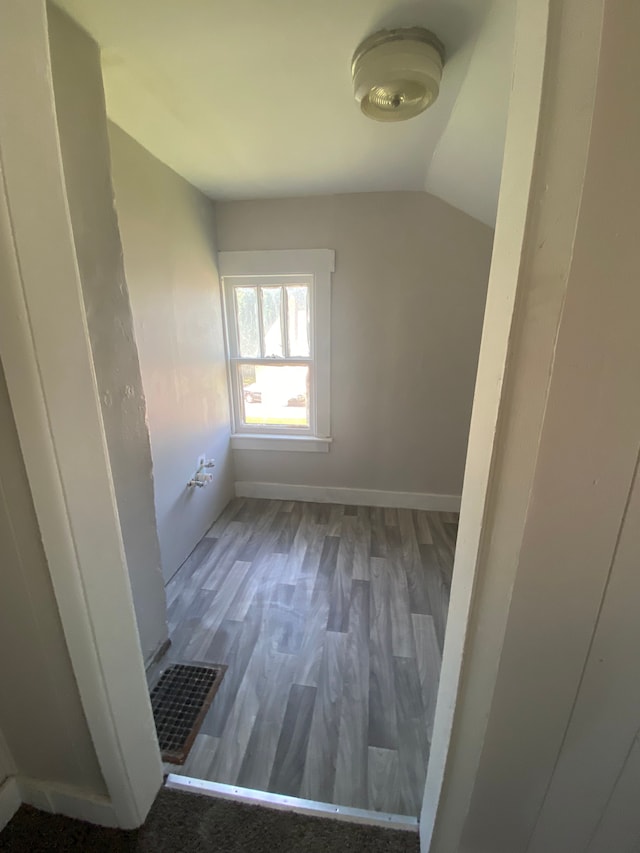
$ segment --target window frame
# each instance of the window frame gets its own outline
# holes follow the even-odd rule
[[[233,426],[232,445],[235,449],[268,449],[318,451],[328,451],[330,441],[330,327],[331,275],[335,268],[335,251],[326,249],[310,250],[220,251],[218,257],[223,305],[226,355]],[[307,284],[309,288],[310,328],[310,358],[241,358],[239,352],[235,288],[241,286],[283,286],[296,283]],[[286,364],[309,364],[310,376],[310,391],[308,403],[309,427],[294,427],[253,424],[244,424],[238,366],[243,363]]]

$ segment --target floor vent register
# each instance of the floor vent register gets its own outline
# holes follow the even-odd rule
[[[172,664],[162,673],[157,683],[153,688],[150,695],[156,729],[163,761],[180,765],[184,763],[199,730],[226,671],[226,666],[201,664]]]

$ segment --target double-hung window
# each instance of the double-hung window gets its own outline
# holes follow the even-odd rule
[[[283,251],[219,252],[219,265],[223,288],[227,350],[234,432],[232,444],[236,449],[328,450],[330,439],[330,305],[331,273],[334,268],[334,252],[330,250],[292,250]]]

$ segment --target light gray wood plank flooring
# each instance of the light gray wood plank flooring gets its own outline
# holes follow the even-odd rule
[[[457,523],[457,514],[237,498],[231,502],[167,587],[171,649],[150,677],[151,682],[168,662],[190,660],[228,664],[228,669],[184,768],[166,764],[167,772],[343,805],[413,815],[419,813],[429,753],[449,597]]]

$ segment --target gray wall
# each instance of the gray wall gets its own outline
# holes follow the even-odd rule
[[[88,325],[115,490],[143,654],[146,661],[167,637],[166,602],[162,580],[153,497],[153,475],[146,408],[127,286],[124,275],[120,238],[113,204],[106,116],[98,46],[69,18],[54,7],[49,6],[49,25],[53,79],[66,183]]]
[[[0,704],[0,727],[18,774],[53,784],[74,786],[92,795],[106,795],[106,790],[84,714],[67,649],[29,488],[3,372],[0,364],[0,573],[1,577],[0,610],[0,681],[2,685]]]
[[[115,125],[109,125],[115,195],[147,407],[153,458],[156,516],[164,576],[167,581],[178,568],[232,496],[233,483],[229,445],[229,404],[216,255],[213,203],[158,160]],[[194,474],[200,453],[216,459],[215,482],[202,489],[187,489],[186,484]]]
[[[216,205],[219,250],[329,248],[337,250],[332,292],[332,446],[328,454],[235,450],[236,480],[460,495],[493,237],[493,230],[427,193],[390,192],[274,200],[221,202]]]

